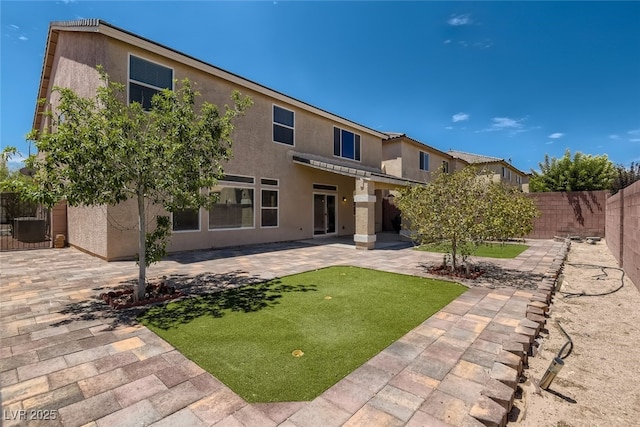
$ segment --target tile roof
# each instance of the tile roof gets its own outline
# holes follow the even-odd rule
[[[432,150],[441,154],[445,156],[452,157],[451,154],[424,143],[420,141],[410,137],[406,133],[388,132],[383,132],[389,136],[389,138],[383,141],[383,143],[387,142],[391,142],[395,140],[399,140],[400,138],[404,138],[409,141],[421,147]]]
[[[447,153],[453,157],[461,159],[473,164],[486,163],[501,162],[506,160],[500,158],[465,152],[454,150],[449,150]]]

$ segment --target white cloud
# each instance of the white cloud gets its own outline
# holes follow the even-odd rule
[[[549,145],[554,143],[554,141],[548,141],[544,144]]]
[[[486,49],[491,47],[492,45],[493,47],[493,41],[490,39],[485,39],[485,40],[473,43],[473,46],[476,47],[480,49]]]
[[[633,136],[640,136],[640,129],[634,129],[636,130],[631,130],[626,133]]]
[[[26,41],[29,39],[26,36],[22,35],[21,35],[17,38],[22,41]]]
[[[447,21],[448,24],[452,26],[459,26],[468,25],[472,23],[471,19],[470,14],[463,14],[459,15],[452,15]]]
[[[453,41],[450,39],[446,39],[448,40],[444,40],[443,44],[449,44]]]
[[[613,140],[616,140],[620,138],[621,137],[617,134],[613,134],[609,135],[609,138]]]
[[[491,129],[495,130],[514,129],[519,129],[523,127],[523,123],[524,119],[513,119],[506,117],[497,117],[492,119]]]
[[[564,133],[553,133],[549,135],[548,138],[555,139],[556,139],[560,138],[564,136]]]
[[[468,120],[470,116],[468,114],[461,112],[460,113],[454,114],[452,117],[452,122],[456,123],[454,122],[464,121]]]
[[[640,138],[633,138],[628,140],[631,142],[640,142]]]
[[[20,27],[16,25],[12,24],[8,25],[13,29],[18,30],[20,29]]]
[[[450,130],[454,129],[453,128],[452,126],[446,126],[445,129]]]
[[[496,117],[492,118],[492,122],[489,127],[474,132],[477,132],[475,133],[486,132],[503,131],[507,132],[511,137],[519,133],[527,132],[538,128],[540,127],[525,127],[525,122],[528,118],[514,119],[507,117]]]

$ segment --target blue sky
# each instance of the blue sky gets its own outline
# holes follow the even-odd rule
[[[614,163],[640,162],[640,2],[315,2],[111,1],[0,1],[1,29],[1,145],[16,145],[23,154],[29,152],[24,137],[31,129],[49,21],[96,18],[190,55],[311,104],[377,130],[401,132],[441,150],[454,149],[509,159],[524,172],[537,167],[547,153],[558,158],[568,149],[594,155],[607,154]]]

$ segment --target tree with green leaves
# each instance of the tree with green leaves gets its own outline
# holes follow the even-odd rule
[[[632,162],[628,168],[622,165],[616,166],[614,176],[611,192],[612,194],[616,194],[620,190],[632,184],[637,181],[640,181],[640,163],[636,163]]]
[[[168,216],[159,215],[151,221],[147,221],[146,203],[151,202],[169,212],[185,209],[213,206],[216,197],[215,193],[206,191],[223,175],[223,163],[231,158],[234,121],[252,105],[252,100],[234,91],[232,95],[233,106],[226,105],[223,113],[214,105],[208,102],[197,103],[198,93],[188,79],[182,80],[176,90],[164,90],[155,94],[148,111],[139,103],[126,101],[124,85],[110,80],[107,74],[100,69],[101,83],[94,98],[82,98],[69,88],[53,88],[54,98],[58,100],[52,110],[46,112],[52,131],[32,132],[29,138],[34,141],[40,155],[30,157],[26,163],[34,172],[34,186],[29,197],[50,207],[63,198],[71,206],[115,205],[131,198],[137,202],[139,245],[139,274],[134,296],[136,300],[145,298],[146,267],[164,255],[171,227]]]
[[[572,158],[570,150],[566,150],[564,156],[559,159],[545,155],[544,162],[539,163],[540,172],[533,170],[529,185],[530,192],[582,191],[603,190],[610,189],[614,180],[615,169],[613,164],[606,155],[591,156],[578,152]]]
[[[419,243],[445,243],[451,257],[453,271],[466,260],[476,246],[489,239],[522,238],[532,231],[532,220],[539,214],[533,201],[524,196],[517,188],[493,181],[490,173],[478,172],[474,167],[468,167],[452,174],[439,173],[430,181],[425,184],[409,186],[401,190],[396,202],[402,214],[403,226],[411,231]]]

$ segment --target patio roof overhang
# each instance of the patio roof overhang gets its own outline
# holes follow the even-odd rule
[[[294,163],[321,170],[342,175],[371,181],[380,184],[384,184],[393,187],[404,187],[417,184],[423,184],[422,182],[401,178],[391,175],[385,174],[372,168],[361,167],[357,167],[353,165],[349,165],[341,164],[336,161],[309,154],[307,153],[292,153],[292,161]]]

